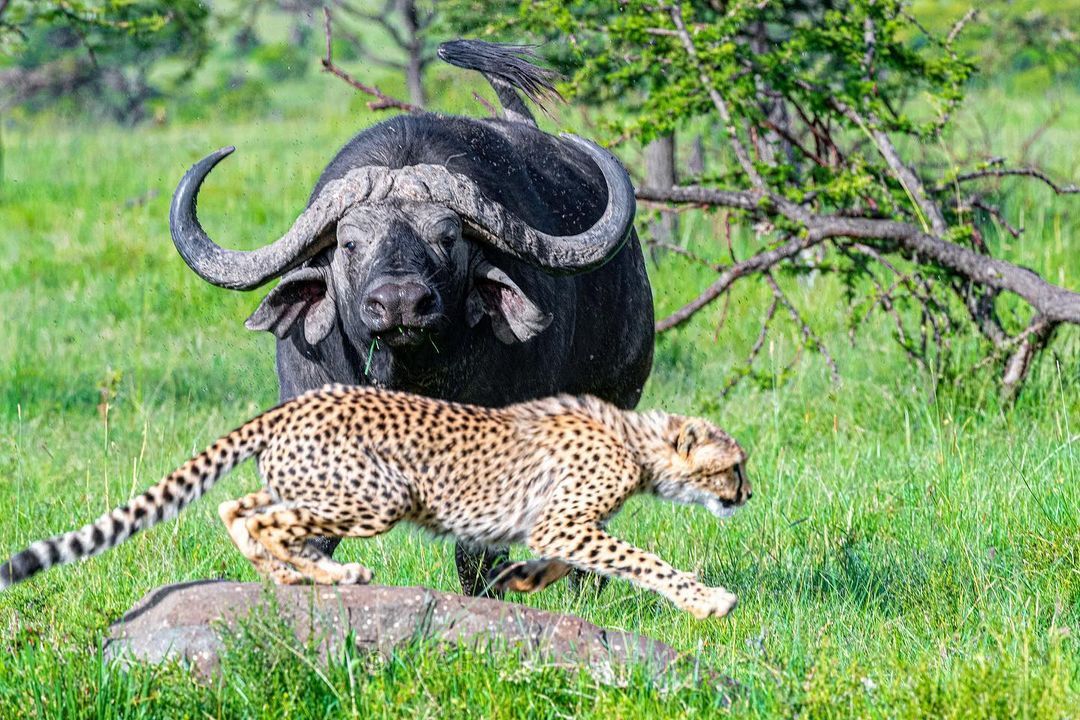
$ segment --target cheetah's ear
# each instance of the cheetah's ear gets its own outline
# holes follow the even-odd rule
[[[258,307],[244,323],[249,330],[267,330],[279,338],[287,336],[297,322],[302,322],[304,338],[309,344],[314,345],[323,340],[332,328],[337,316],[336,311],[335,296],[322,271],[314,267],[302,267],[285,275],[277,286],[266,296]]]
[[[541,310],[529,299],[521,289],[504,271],[485,261],[481,260],[473,271],[472,287],[466,300],[467,323],[471,327],[475,327],[485,315],[490,318],[492,329],[497,339],[507,344],[527,341],[548,327],[552,320],[552,315]]]
[[[695,447],[709,439],[709,429],[707,425],[699,419],[693,418],[688,418],[683,421],[679,430],[676,442],[676,451],[684,457],[688,457]]]

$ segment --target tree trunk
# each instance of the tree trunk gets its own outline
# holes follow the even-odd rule
[[[676,184],[675,160],[675,137],[673,133],[656,139],[644,148],[645,166],[645,187],[652,190],[668,190]],[[650,224],[649,230],[653,239],[662,243],[672,244],[677,236],[678,230],[678,218],[675,212],[661,211],[659,218]],[[650,251],[655,262],[660,255],[655,244]]]
[[[699,178],[704,174],[705,168],[705,152],[703,136],[701,134],[697,134],[692,141],[687,162],[687,169],[691,176],[695,178]]]
[[[420,60],[419,54],[410,49],[406,71],[408,90],[411,104],[421,107],[426,107],[426,96],[423,84],[423,66]]]
[[[405,49],[408,55],[406,66],[406,76],[410,102],[415,105],[422,107],[426,106],[426,95],[423,84],[424,61],[422,56],[423,50],[423,39],[419,33],[419,27],[415,0],[398,0],[397,9],[401,19],[408,45]]]

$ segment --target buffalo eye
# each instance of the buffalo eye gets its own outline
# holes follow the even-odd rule
[[[356,246],[355,241],[350,240],[343,243],[343,248],[351,252],[355,250]]]

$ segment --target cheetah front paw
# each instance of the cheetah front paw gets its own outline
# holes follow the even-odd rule
[[[737,596],[720,587],[715,588],[704,588],[700,598],[686,608],[696,619],[701,620],[711,617],[725,617],[737,604],[738,600]]]
[[[531,588],[527,582],[527,571],[528,563],[524,561],[508,561],[501,564],[488,573],[488,582],[491,589],[498,593],[513,592],[521,592],[526,593],[531,592]]]
[[[347,563],[342,566],[343,572],[338,584],[368,584],[372,581],[373,574],[371,570],[359,563]]]
[[[305,584],[309,582],[308,578],[299,572],[287,566],[282,565],[274,568],[269,574],[271,581],[278,585],[294,585]]]

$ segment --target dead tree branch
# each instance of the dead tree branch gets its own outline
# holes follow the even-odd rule
[[[977,17],[979,11],[975,8],[970,8],[952,27],[945,40],[945,44],[950,46],[960,34],[969,22]]]
[[[734,374],[720,391],[720,397],[724,398],[732,391],[751,370],[767,338],[770,325],[775,316],[780,302],[774,297],[763,320],[759,333],[754,342],[747,358],[743,365],[747,372]]]
[[[792,320],[798,328],[803,339],[803,346],[818,351],[823,357],[830,370],[832,381],[838,384],[840,377],[838,367],[826,347],[812,330],[809,325],[783,291],[769,270],[762,273],[774,296],[774,300],[783,305],[788,312]]]
[[[955,178],[955,182],[962,183],[989,177],[1002,177],[1017,176],[1034,178],[1043,182],[1056,194],[1060,195],[1080,193],[1080,187],[1074,184],[1062,185],[1053,180],[1048,174],[1036,168],[1031,167],[1023,168],[1009,168],[991,167],[960,174]],[[934,192],[941,192],[949,188],[947,184],[941,184],[934,187]]]
[[[669,11],[679,37],[686,51],[699,75],[700,81],[705,88],[724,125],[733,149],[740,165],[755,188],[764,189],[765,185],[764,181],[754,166],[745,146],[739,136],[727,104],[700,64],[697,51],[683,18],[681,7],[676,3]]]
[[[353,35],[352,46],[369,62],[400,71],[405,77],[411,104],[422,107],[426,104],[427,96],[423,82],[424,71],[436,57],[433,48],[426,42],[429,29],[435,19],[435,11],[422,12],[417,6],[416,0],[383,0],[378,11],[369,11],[359,4],[345,0],[335,0],[334,4],[344,14],[356,22],[367,27],[375,26],[381,29],[404,57],[403,61],[389,60],[382,53],[369,48],[360,33]]]
[[[924,225],[924,230],[931,230],[939,237],[946,235],[947,225],[939,206],[930,200],[919,177],[903,162],[887,133],[882,130],[880,120],[872,114],[865,118],[858,111],[835,98],[830,98],[832,106],[870,136],[876,148],[888,166],[914,203],[919,216]]]
[[[761,253],[725,269],[721,276],[694,301],[657,324],[657,331],[662,332],[685,322],[698,310],[708,304],[740,277],[764,270],[828,239],[843,238],[882,242],[921,262],[929,262],[986,287],[1011,292],[1021,297],[1049,321],[1080,324],[1080,294],[1049,283],[1034,271],[996,258],[989,257],[926,232],[912,224],[886,219],[815,214],[799,206],[799,212],[780,212],[789,220],[803,223],[805,231],[772,250]],[[652,188],[643,199],[676,203],[690,203],[752,211],[754,218],[767,219],[771,211],[770,201],[754,191],[724,191],[690,185],[663,192]]]
[[[325,71],[337,76],[358,91],[376,98],[367,104],[370,110],[397,109],[411,113],[422,112],[422,108],[387,95],[376,87],[367,85],[358,81],[335,64],[332,58],[332,20],[329,8],[324,7],[325,55],[322,59],[322,65]]]

